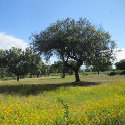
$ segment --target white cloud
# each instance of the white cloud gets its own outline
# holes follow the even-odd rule
[[[29,46],[28,43],[27,43],[20,39],[16,38],[13,36],[7,35],[4,33],[0,33],[0,49],[4,49],[3,50],[12,48],[13,47],[20,48],[24,50],[26,49],[24,48],[27,48]]]
[[[115,61],[120,61],[121,59],[125,59],[125,48],[120,48],[116,50],[122,50],[116,53],[116,58],[117,60]]]
[[[116,59],[113,63],[113,69],[115,69],[116,68],[115,63],[121,61],[119,60],[125,59],[125,48],[121,48],[117,49],[114,50],[118,51],[116,53]],[[122,51],[119,51],[120,50]]]

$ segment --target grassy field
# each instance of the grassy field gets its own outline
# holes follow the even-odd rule
[[[82,125],[92,125],[99,124],[110,125],[108,124],[117,125],[125,125],[124,117],[125,119],[125,76],[115,75],[117,76],[97,75],[90,75],[86,76],[79,76],[82,82],[76,83],[74,82],[75,80],[74,76],[67,76],[64,80],[57,76],[46,77],[22,79],[18,82],[15,80],[4,81],[0,81],[0,124],[7,125],[52,125]]]

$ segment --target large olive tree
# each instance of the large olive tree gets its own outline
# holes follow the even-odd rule
[[[49,60],[48,59],[55,54],[58,57],[62,60],[65,65],[72,69],[75,73],[76,82],[80,81],[78,71],[80,67],[83,63],[90,64],[92,64],[97,56],[99,55],[100,58],[100,56],[107,57],[107,59],[113,59],[113,51],[112,51],[115,47],[115,42],[110,39],[111,37],[108,32],[106,32],[101,28],[97,28],[93,25],[86,19],[82,19],[81,17],[78,21],[76,21],[73,19],[68,18],[66,19],[61,21],[59,20],[55,23],[52,24],[43,31],[37,34],[37,33],[32,34],[31,36],[32,40],[32,44],[35,51],[39,52],[40,54],[44,55],[45,59]],[[71,59],[75,61],[75,65],[71,65],[71,64],[67,62]]]

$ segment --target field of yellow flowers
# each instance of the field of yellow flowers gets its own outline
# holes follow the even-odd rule
[[[14,81],[0,81],[0,125],[65,125],[92,125],[99,124],[110,125],[108,124],[117,125],[125,125],[124,117],[125,119],[125,77],[123,76],[91,75],[86,76],[81,76],[81,80],[84,82],[78,83],[73,83],[75,77],[69,76],[64,79],[57,77],[43,77],[36,79],[37,78],[27,79],[23,79],[18,82]]]

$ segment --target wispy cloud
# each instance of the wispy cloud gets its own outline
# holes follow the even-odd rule
[[[8,49],[9,49],[13,47],[20,48],[24,50],[26,49],[24,48],[27,48],[29,46],[28,43],[27,43],[20,39],[16,38],[15,37],[10,35],[6,35],[5,33],[0,33],[0,49],[5,49],[3,50]]]

